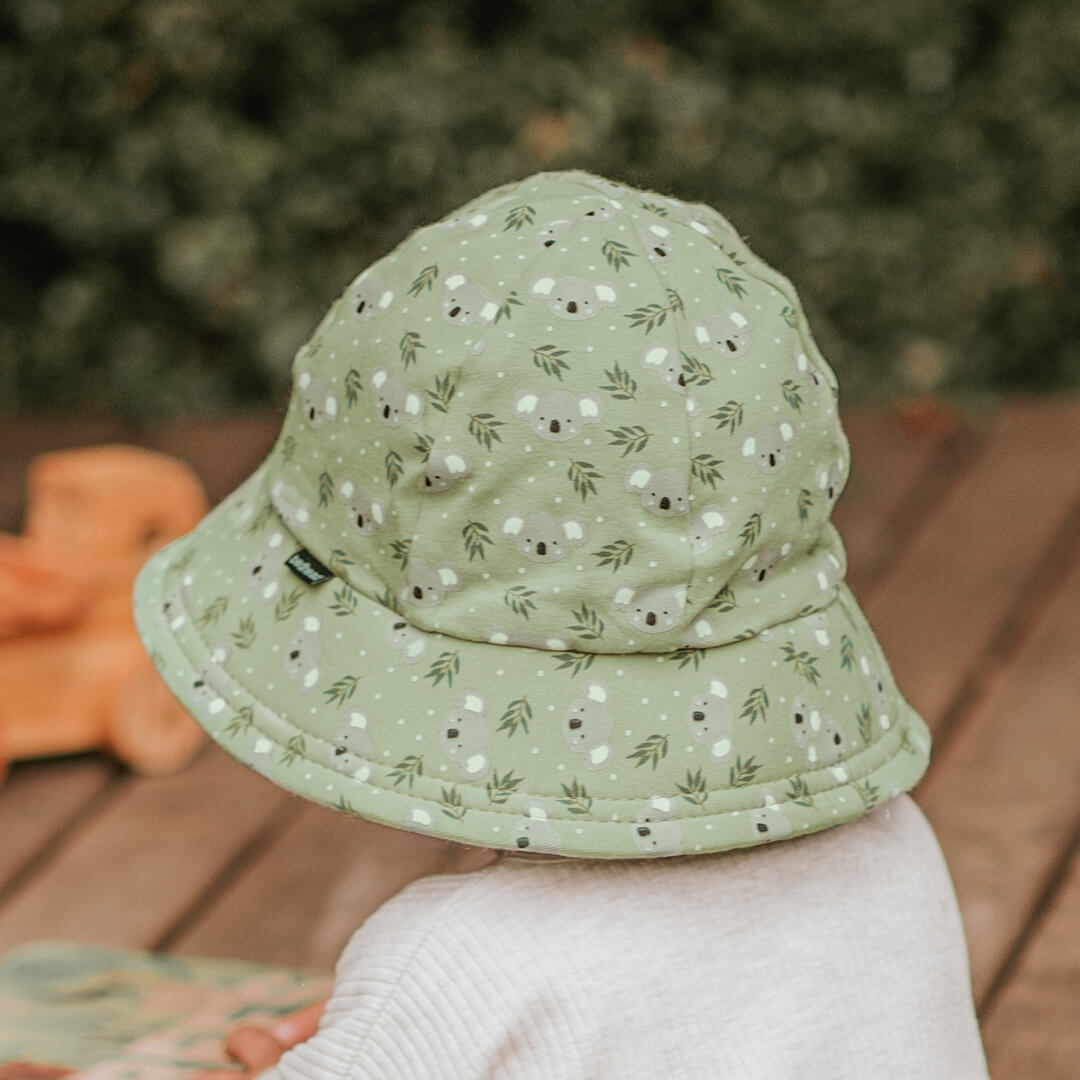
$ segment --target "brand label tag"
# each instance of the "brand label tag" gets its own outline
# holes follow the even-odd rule
[[[285,564],[299,577],[309,585],[318,585],[335,576],[333,572],[312,555],[305,549],[300,549],[287,559]]]

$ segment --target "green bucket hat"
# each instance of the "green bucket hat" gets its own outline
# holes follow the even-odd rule
[[[756,257],[717,211],[575,171],[544,173],[489,191],[439,223],[420,229],[354,280],[294,359],[292,396],[279,437],[264,463],[189,534],[156,553],[135,586],[135,615],[144,642],[177,698],[230,754],[294,793],[373,821],[482,846],[606,859],[705,853],[802,835],[855,819],[916,784],[928,765],[930,733],[897,687],[879,643],[844,579],[847,557],[829,515],[849,473],[849,446],[838,419],[836,378],[814,344],[792,284]]]

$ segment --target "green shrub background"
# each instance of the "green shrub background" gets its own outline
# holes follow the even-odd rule
[[[761,255],[793,279],[849,402],[927,390],[947,394],[1080,385],[1080,6],[1066,0],[741,0],[737,2],[346,2],[342,0],[144,0],[11,0],[0,12],[0,413],[106,413],[140,420],[281,402],[293,353],[351,277],[411,231],[493,185],[543,169],[579,167],[719,207]]]

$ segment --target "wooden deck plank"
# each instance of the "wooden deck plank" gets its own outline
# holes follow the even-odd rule
[[[1055,537],[1080,490],[1080,402],[1016,402],[1001,413],[989,443],[928,524],[903,553],[864,604],[903,693],[935,728],[980,658],[994,640],[1008,611],[1038,569],[1039,556]]]
[[[44,856],[76,816],[90,812],[93,803],[114,781],[120,770],[101,755],[88,755],[79,757],[21,763],[14,766],[0,790],[0,899],[28,863]]]
[[[238,875],[214,906],[170,945],[170,951],[199,955],[224,955],[260,961],[331,969],[347,940],[366,918],[411,878],[412,867],[394,832],[333,810],[307,805],[244,872]]]
[[[999,673],[970,717],[935,762],[926,780],[917,790],[917,799],[936,829],[954,879],[968,935],[976,1000],[982,999],[1045,883],[1067,846],[1080,811],[1080,741],[1077,737],[1077,702],[1080,698],[1080,670],[1076,663],[1080,641],[1080,563],[1076,564],[1009,668]],[[1073,949],[1073,961],[1080,966],[1080,940]]]
[[[38,937],[60,937],[89,942],[148,947],[167,934],[283,805],[288,796],[210,744],[190,768],[164,778],[132,777],[85,825],[68,836],[53,858],[0,908],[0,952]]]
[[[901,510],[912,503],[915,490],[951,471],[952,458],[965,454],[972,435],[949,439],[942,430],[913,431],[892,408],[848,412],[841,410],[842,422],[851,446],[850,476],[833,512],[833,521],[841,533],[848,558],[847,581],[859,596],[868,592],[897,553],[905,536],[919,522],[907,520],[915,515],[908,513],[901,519]],[[923,505],[933,503],[928,494],[923,496]]]
[[[1006,987],[982,1025],[992,1077],[996,1080],[1074,1080],[1080,1070],[1080,938],[1080,860],[1074,853],[1065,881]]]

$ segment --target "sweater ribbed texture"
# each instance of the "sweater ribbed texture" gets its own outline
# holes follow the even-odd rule
[[[851,825],[745,852],[646,862],[504,862],[471,874],[435,876],[414,882],[376,911],[352,937],[338,962],[334,995],[317,1036],[289,1052],[261,1080],[480,1080],[640,1080],[677,1077],[741,1080],[986,1080],[987,1072],[972,1003],[966,948],[952,884],[931,827],[911,799],[903,795]]]

